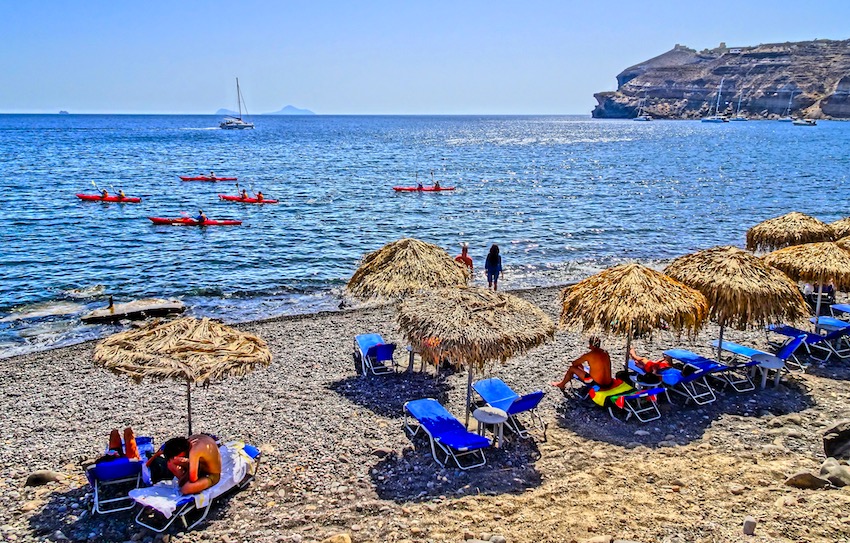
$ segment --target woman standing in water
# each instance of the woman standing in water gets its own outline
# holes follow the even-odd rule
[[[490,249],[485,261],[485,268],[487,276],[488,288],[492,288],[495,292],[497,290],[498,280],[500,274],[502,270],[502,263],[498,245],[493,244]]]

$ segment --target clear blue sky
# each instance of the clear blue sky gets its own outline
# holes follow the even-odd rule
[[[611,0],[601,2],[464,0],[378,1],[144,0],[140,1],[0,0],[3,30],[0,52],[0,113],[54,113],[63,108],[75,113],[213,113],[220,107],[236,108],[235,79],[238,75],[250,113],[273,112],[288,104],[327,114],[588,114],[595,104],[592,93],[616,88],[615,76],[626,67],[662,53],[678,43],[701,49],[726,42],[729,46],[826,38],[850,39],[850,0],[827,0],[808,6],[797,1],[644,2]]]

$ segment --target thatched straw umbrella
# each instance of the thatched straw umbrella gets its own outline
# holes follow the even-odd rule
[[[845,250],[850,251],[850,236],[846,236],[841,238],[836,241],[836,244],[840,247]]]
[[[836,239],[843,238],[850,236],[850,216],[836,221],[829,224],[833,228],[834,234]]]
[[[242,332],[208,319],[183,318],[167,322],[156,321],[143,327],[112,335],[99,343],[94,350],[94,362],[118,374],[130,375],[137,383],[148,377],[154,380],[173,379],[187,384],[188,432],[192,435],[191,400],[191,385],[199,383],[204,384],[230,376],[244,376],[259,366],[268,366],[271,361],[271,354],[264,341],[256,336]]]
[[[347,289],[352,295],[363,298],[400,298],[424,290],[466,285],[469,278],[469,273],[466,267],[452,259],[446,251],[438,246],[411,238],[404,238],[386,245],[380,249],[364,256],[359,267],[348,282]]]
[[[479,287],[459,287],[419,293],[405,300],[399,305],[397,318],[400,329],[414,347],[425,357],[441,358],[448,357],[453,363],[466,365],[468,370],[466,421],[468,425],[471,399],[471,390],[473,370],[482,368],[489,361],[504,361],[514,355],[522,353],[552,338],[556,327],[551,319],[539,308],[527,301],[510,294],[490,291]]]
[[[717,359],[721,357],[724,327],[730,325],[738,329],[753,325],[763,326],[781,320],[798,320],[808,314],[808,309],[795,283],[786,275],[752,254],[735,246],[716,247],[680,257],[669,264],[664,271],[668,275],[699,291],[708,299],[710,310],[709,317],[719,323],[720,329]]]
[[[797,212],[792,212],[781,216],[764,221],[750,228],[746,234],[746,246],[750,251],[763,250],[770,250],[807,243],[830,241],[834,240],[834,232],[831,226],[811,216]]]
[[[579,329],[586,333],[610,333],[627,336],[625,363],[627,369],[632,336],[649,333],[655,329],[664,327],[693,334],[701,327],[708,313],[708,302],[703,294],[661,273],[636,263],[628,263],[609,268],[562,291],[560,324],[565,327]]]
[[[850,254],[835,242],[821,242],[787,247],[768,254],[762,257],[766,263],[785,272],[788,276],[797,281],[818,283],[818,294],[815,313],[817,324],[819,320],[822,290],[825,281],[832,281],[836,288],[844,290],[850,285]],[[820,328],[816,323],[815,330]]]

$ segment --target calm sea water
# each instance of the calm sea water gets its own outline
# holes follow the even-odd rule
[[[80,325],[79,315],[104,304],[109,293],[119,302],[149,296],[182,298],[196,315],[211,315],[230,322],[337,307],[341,290],[362,255],[398,238],[410,236],[437,243],[454,255],[464,240],[480,271],[490,243],[500,244],[505,268],[503,288],[558,284],[581,278],[624,259],[651,263],[717,244],[743,244],[745,229],[760,220],[798,209],[830,222],[847,215],[850,123],[822,122],[813,128],[768,121],[741,123],[595,121],[585,117],[369,116],[255,117],[255,131],[217,130],[217,116],[0,115],[0,351],[2,357],[112,333],[116,327]],[[279,205],[257,206],[220,202],[217,193],[237,193],[233,183],[180,182],[178,176],[211,171],[238,178],[241,185],[282,201]],[[195,215],[200,207],[212,218],[241,218],[243,227],[154,227],[145,217]],[[144,197],[141,205],[79,202],[73,194],[94,191],[93,180],[99,187]],[[390,187],[430,181],[430,171],[445,186],[457,186],[455,193],[395,193]]]

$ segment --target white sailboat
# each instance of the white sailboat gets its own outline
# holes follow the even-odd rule
[[[798,126],[816,126],[817,124],[816,119],[804,118],[800,119],[794,119],[792,122],[793,125]]]
[[[715,123],[719,123],[728,122],[727,116],[720,114],[720,105],[722,92],[722,88],[725,78],[726,77],[722,78],[719,86],[716,104],[715,109],[715,113],[711,116],[711,107],[709,110],[709,115],[701,119],[701,122]]]
[[[637,115],[633,120],[636,121],[650,121],[653,119],[650,115],[646,114],[644,109],[646,101],[646,95],[639,103]]]
[[[238,78],[236,78],[238,108],[239,112],[237,117],[229,116],[220,122],[220,129],[253,129],[255,125],[242,119],[242,109],[243,101],[239,84]],[[248,112],[246,106],[246,117]]]
[[[743,92],[739,97],[738,103],[737,106],[736,115],[733,117],[728,120],[730,121],[748,121],[747,117],[741,115],[741,103],[743,95]]]
[[[778,120],[780,122],[793,122],[793,118],[791,114],[792,106],[792,102],[794,94],[794,90],[789,97],[789,101],[787,106],[783,114]]]

